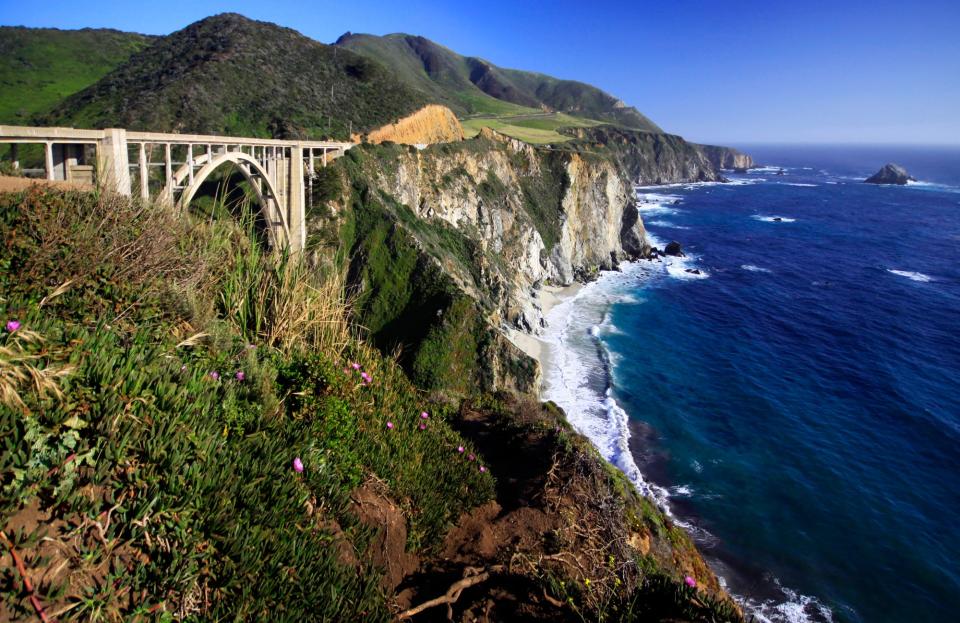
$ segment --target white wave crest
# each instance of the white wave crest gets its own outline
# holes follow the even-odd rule
[[[796,222],[796,219],[788,217],[775,215],[755,215],[757,214],[751,216],[753,219],[765,222],[778,222],[791,223]]]
[[[934,280],[928,275],[919,272],[888,269],[888,272],[900,276],[905,277],[914,281],[926,283]]]
[[[751,272],[768,273],[772,272],[768,269],[764,268],[754,265],[749,264],[741,265],[741,269]]]
[[[792,186],[797,187],[817,187],[818,185],[819,184],[803,183],[782,183],[782,185]]]

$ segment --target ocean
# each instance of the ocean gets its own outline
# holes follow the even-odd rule
[[[744,174],[728,173],[730,184],[693,184],[637,189],[638,208],[656,247],[675,239],[683,245],[687,258],[630,263],[620,272],[607,273],[549,312],[546,341],[552,345],[542,396],[563,406],[574,425],[690,532],[728,588],[759,621],[960,621],[960,168],[960,148],[743,146],[763,167]],[[861,181],[891,160],[904,166],[921,182],[900,187],[867,185]]]

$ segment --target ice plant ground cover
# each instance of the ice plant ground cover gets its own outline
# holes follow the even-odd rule
[[[274,318],[242,316],[235,310],[257,306],[232,291],[229,299],[216,291],[225,279],[249,284],[248,297],[261,292],[262,283],[283,283],[267,260],[238,256],[255,253],[232,223],[178,225],[132,207],[112,216],[117,207],[88,196],[31,193],[0,196],[0,232],[6,243],[0,275],[0,315],[43,336],[44,346],[29,351],[38,366],[72,367],[72,374],[56,379],[63,396],[37,395],[26,382],[19,388],[25,407],[0,409],[1,471],[0,524],[30,565],[41,562],[40,537],[54,538],[81,563],[69,564],[44,590],[47,614],[64,611],[59,620],[165,615],[237,616],[241,618],[308,616],[317,620],[384,620],[388,615],[375,568],[360,575],[337,559],[332,524],[360,545],[369,540],[369,531],[349,511],[351,491],[371,476],[386,482],[410,513],[409,547],[429,550],[458,514],[492,497],[493,479],[452,459],[458,446],[470,446],[443,421],[450,409],[426,403],[394,365],[346,334],[340,352],[283,345],[288,339],[273,332]],[[29,603],[12,582],[4,582],[0,618],[34,616]],[[170,245],[143,240],[139,232],[156,227],[173,228],[182,241]],[[347,360],[359,362],[374,383],[341,371]],[[166,260],[152,256],[152,270],[140,270],[138,253],[152,254],[166,248]],[[22,518],[29,514],[50,518],[53,527],[32,528]],[[429,430],[416,429],[426,406],[433,415]],[[43,298],[67,280],[72,284],[54,299]],[[388,435],[381,424],[384,413],[397,425]],[[214,371],[243,370],[228,377]]]

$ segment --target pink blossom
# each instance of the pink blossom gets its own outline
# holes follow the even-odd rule
[[[220,378],[220,374],[216,371],[212,371],[209,375],[212,379],[217,380],[221,379]]]
[[[485,467],[485,466],[480,465],[482,466],[479,467],[479,471],[482,473],[487,471]]]
[[[235,375],[236,380],[241,381],[241,382],[245,380],[245,373],[242,371],[237,371]]]
[[[426,423],[420,423],[419,428],[421,430],[425,430],[427,427]]]
[[[694,578],[690,576],[686,576],[684,580],[684,581],[688,587],[694,588],[697,586],[697,582]]]
[[[386,423],[386,428],[389,429],[393,429],[394,427],[394,425],[391,420]]]
[[[294,470],[298,473],[302,473],[304,469],[304,465],[299,457],[293,459],[292,465]]]
[[[361,365],[360,364],[356,362],[352,362],[350,365],[354,370],[359,370],[361,369]]]
[[[183,364],[180,369],[181,372],[183,372],[185,371],[187,367],[186,364]]]
[[[360,374],[363,381],[365,384],[369,384],[372,382],[372,378],[368,373],[364,372]]]
[[[17,331],[21,327],[21,323],[16,320],[10,320],[5,324],[6,330],[10,333]]]
[[[430,417],[428,413],[426,412],[421,412],[420,417],[422,419],[427,419]]]
[[[249,344],[245,347],[248,349],[255,349],[256,347],[256,345],[254,344]]]
[[[467,457],[469,461],[474,461],[476,457],[475,456],[473,453],[467,455],[469,456]]]
[[[466,449],[462,446],[458,446],[457,450],[459,453],[463,453],[465,450]]]

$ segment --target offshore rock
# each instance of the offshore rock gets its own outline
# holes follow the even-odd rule
[[[904,185],[911,181],[916,181],[904,168],[896,164],[888,163],[881,168],[876,174],[865,180],[866,183],[877,184],[883,184]]]

